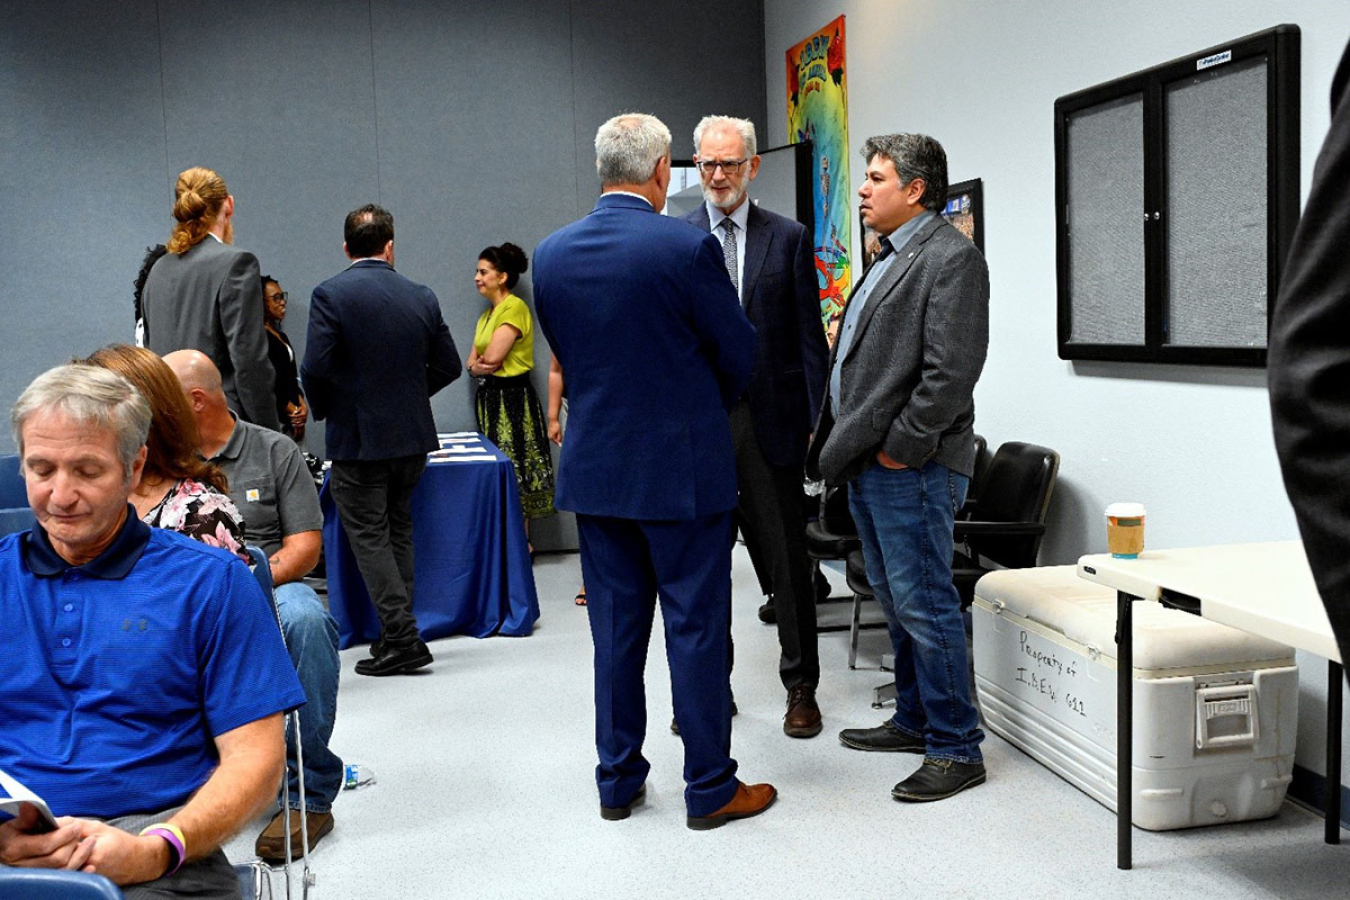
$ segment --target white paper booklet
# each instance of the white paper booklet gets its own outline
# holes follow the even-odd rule
[[[39,830],[54,830],[57,826],[55,819],[45,801],[0,768],[0,811],[14,817],[19,817],[21,804],[26,803],[32,805],[38,810],[41,821],[45,826]]]

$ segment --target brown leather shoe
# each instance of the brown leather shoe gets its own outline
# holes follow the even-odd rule
[[[269,863],[280,863],[285,861],[285,810],[278,813],[258,837],[255,846],[255,851],[260,858]],[[310,812],[306,816],[308,828],[308,844],[311,852],[320,840],[334,828],[333,814]],[[290,815],[291,833],[291,858],[300,858],[305,854],[302,840],[301,817],[298,810],[292,810]]]
[[[687,816],[687,826],[694,830],[708,830],[720,827],[730,820],[752,817],[763,812],[776,801],[777,793],[776,788],[766,783],[749,785],[738,781],[735,795],[725,806],[710,815],[697,817]]]
[[[787,710],[784,718],[783,729],[788,736],[799,738],[809,738],[818,735],[823,727],[821,713],[816,701],[814,687],[806,684],[796,684],[789,690],[787,702]]]

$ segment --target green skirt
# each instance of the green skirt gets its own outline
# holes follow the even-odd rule
[[[528,519],[551,515],[556,512],[553,502],[554,478],[544,412],[527,374],[509,377],[489,376],[480,380],[476,395],[476,412],[478,429],[506,454],[512,461],[524,513]]]

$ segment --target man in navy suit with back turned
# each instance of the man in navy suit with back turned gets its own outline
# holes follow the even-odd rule
[[[822,717],[814,695],[820,674],[812,571],[806,551],[802,486],[807,442],[815,412],[819,409],[826,380],[827,351],[809,235],[803,225],[748,202],[747,188],[759,169],[754,124],[747,119],[708,115],[694,130],[695,156],[706,202],[684,218],[720,240],[729,274],[758,338],[753,376],[748,389],[730,410],[739,489],[738,524],[749,546],[756,547],[771,590],[781,650],[780,676],[788,694],[783,729],[791,737],[810,738],[822,731]]]
[[[316,420],[327,419],[326,448],[331,461],[330,490],[359,568],[381,622],[381,636],[372,647],[372,657],[356,663],[357,674],[383,676],[408,673],[434,661],[421,637],[412,611],[413,565],[411,494],[426,464],[426,453],[439,448],[429,398],[460,375],[460,359],[433,291],[394,272],[393,218],[385,209],[369,204],[348,214],[344,228],[344,251],[353,262],[346,270],[314,288],[301,378]]]
[[[557,482],[557,506],[576,513],[594,649],[598,788],[603,819],[624,819],[645,797],[649,764],[642,753],[647,721],[643,675],[657,597],[661,603],[675,714],[684,741],[687,825],[705,830],[764,811],[777,797],[772,785],[739,782],[730,752],[731,701],[728,668],[731,512],[736,504],[735,464],[727,408],[743,393],[752,371],[755,337],[730,283],[716,238],[687,223],[659,215],[670,183],[670,131],[652,115],[624,113],[600,126],[595,142],[602,195],[591,214],[546,238],[535,253],[534,293],[541,326],[567,377],[570,421]]]

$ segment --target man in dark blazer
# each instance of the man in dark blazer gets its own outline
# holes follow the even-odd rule
[[[1350,45],[1335,72],[1331,90],[1332,122],[1316,164],[1309,196],[1291,246],[1272,319],[1268,371],[1276,445],[1288,494],[1293,505],[1311,568],[1344,660],[1350,663],[1350,389],[1350,206]]]
[[[381,622],[381,636],[372,647],[372,657],[357,663],[358,674],[381,676],[406,673],[432,663],[432,655],[420,637],[412,610],[413,589],[412,492],[426,464],[426,453],[439,448],[429,398],[460,375],[460,359],[433,292],[394,271],[393,218],[385,209],[369,204],[346,216],[344,251],[353,264],[314,289],[301,377],[316,420],[327,419],[326,448],[332,463],[329,486],[354,555]]]
[[[670,131],[652,115],[626,114],[607,121],[596,134],[597,170],[604,191],[591,214],[546,238],[535,253],[534,295],[541,326],[566,375],[570,421],[561,456],[556,503],[576,514],[594,650],[598,782],[602,818],[623,820],[644,798],[649,764],[642,753],[647,721],[643,677],[656,601],[660,598],[676,719],[685,745],[685,800],[689,828],[708,829],[764,811],[777,796],[773,786],[740,783],[730,751],[731,700],[728,667],[731,512],[736,504],[735,463],[726,409],[745,389],[753,365],[754,331],[737,304],[716,239],[687,223],[660,215],[670,180]]]
[[[827,352],[810,240],[803,225],[749,202],[747,190],[759,167],[754,124],[746,119],[711,115],[700,121],[694,132],[695,160],[702,182],[705,202],[685,219],[719,238],[730,277],[758,338],[753,376],[747,391],[731,408],[731,421],[739,490],[737,523],[767,572],[781,647],[780,676],[788,695],[783,727],[788,736],[809,738],[823,730],[815,694],[820,674],[813,581],[805,544],[802,483],[807,441],[825,386]]]
[[[169,241],[169,252],[154,263],[141,294],[146,346],[161,356],[180,349],[197,349],[208,356],[220,371],[229,406],[243,419],[279,431],[273,385],[275,377],[268,355],[259,262],[253,253],[233,247],[232,218],[236,203],[218,174],[197,166],[179,174],[174,211],[180,221]],[[194,202],[185,202],[184,194],[192,196]]]
[[[827,395],[808,455],[807,466],[831,484],[848,484],[850,507],[862,542],[868,580],[886,614],[895,653],[896,713],[879,728],[843,730],[840,742],[855,749],[923,754],[923,765],[891,791],[895,800],[938,801],[986,780],[980,745],[983,737],[971,696],[963,620],[951,570],[954,514],[964,501],[975,459],[973,391],[987,354],[988,270],[980,250],[941,217],[948,186],[945,151],[937,141],[924,135],[900,134],[868,138],[862,153],[869,163],[860,193],[863,222],[882,236],[882,253],[851,293],[831,358]]]

